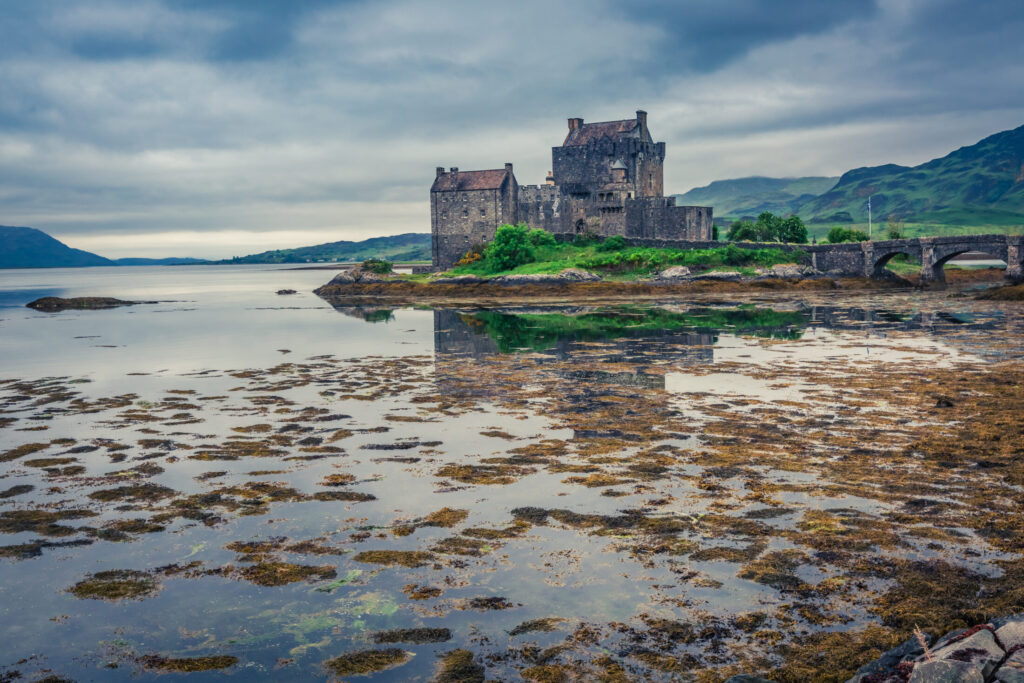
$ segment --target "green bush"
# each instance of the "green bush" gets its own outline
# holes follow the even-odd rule
[[[756,222],[746,221],[735,221],[731,226],[726,236],[726,240],[737,241],[773,242],[796,243],[806,243],[808,239],[807,229],[800,218],[794,215],[784,218],[775,215],[770,212],[761,212]]]
[[[607,238],[601,243],[596,246],[596,251],[601,252],[619,251],[627,247],[627,245],[624,237],[619,235],[614,235]]]
[[[683,265],[688,267],[709,268],[723,266],[772,265],[778,263],[791,263],[795,257],[779,249],[744,249],[731,244],[724,247],[709,249],[679,250],[635,247],[613,252],[598,253],[589,258],[582,258],[574,264],[579,268],[611,272],[625,272],[629,271],[646,272],[662,269],[671,265]]]
[[[521,223],[515,226],[506,224],[498,227],[494,240],[485,248],[484,257],[490,272],[498,272],[513,269],[521,265],[533,262],[535,257],[533,247],[530,240],[530,231],[527,225]]]
[[[384,260],[375,258],[371,258],[362,262],[361,267],[364,270],[379,274],[387,274],[392,272],[393,265],[391,262]]]
[[[855,229],[844,228],[840,226],[835,226],[829,230],[827,237],[828,241],[834,244],[846,242],[850,242],[869,241],[869,236],[865,233]]]
[[[556,244],[556,241],[554,235],[542,229],[533,229],[528,232],[528,238],[531,245],[536,247],[543,246],[552,246]]]

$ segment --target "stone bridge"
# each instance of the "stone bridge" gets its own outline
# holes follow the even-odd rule
[[[731,244],[747,249],[771,248],[790,251],[799,249],[810,255],[812,265],[822,271],[841,276],[862,277],[881,277],[889,261],[898,254],[905,254],[912,259],[921,261],[921,283],[945,282],[943,266],[955,256],[969,252],[982,252],[1007,263],[1005,279],[1016,281],[1024,279],[1024,235],[986,234],[842,243],[838,244],[796,245],[792,244],[737,242]],[[719,248],[731,243],[714,241],[692,241],[625,238],[627,245],[684,249],[696,249]],[[560,241],[571,241],[574,235],[555,235]]]
[[[922,283],[944,282],[944,266],[950,259],[967,252],[981,252],[1007,263],[1005,278],[1012,280],[1024,280],[1024,236],[1011,236],[998,234],[936,237],[819,245],[802,247],[811,254],[812,265],[823,271],[853,276],[881,277],[888,262],[897,255],[904,254],[921,263],[920,279]]]

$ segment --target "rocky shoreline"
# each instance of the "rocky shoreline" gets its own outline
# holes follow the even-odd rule
[[[913,286],[911,282],[895,276],[887,280],[871,280],[864,278],[838,278],[810,267],[789,264],[756,270],[752,276],[734,271],[707,271],[694,273],[682,266],[670,267],[649,278],[629,281],[611,280],[581,269],[571,268],[552,274],[514,274],[485,277],[474,275],[442,276],[426,280],[412,280],[393,275],[381,275],[356,268],[342,272],[314,292],[327,299],[374,298],[469,300],[491,297],[506,299],[578,296],[587,298],[602,297],[655,297],[673,293],[724,291],[742,291],[752,289],[788,289],[889,288],[895,286]]]

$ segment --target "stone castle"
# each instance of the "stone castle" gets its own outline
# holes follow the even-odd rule
[[[508,162],[503,169],[468,171],[438,167],[431,192],[432,267],[448,268],[474,247],[492,240],[499,225],[523,222],[565,238],[588,232],[604,236],[619,235],[640,240],[683,240],[706,241],[712,239],[712,207],[676,206],[674,198],[663,196],[664,142],[654,142],[648,129],[646,112],[637,110],[635,119],[584,124],[583,118],[568,118],[568,133],[561,146],[552,148],[552,169],[544,185],[519,185]]]

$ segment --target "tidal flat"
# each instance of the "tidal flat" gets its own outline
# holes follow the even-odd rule
[[[48,314],[0,307],[0,664],[0,680],[134,680],[160,677],[325,680],[363,676],[373,680],[667,680],[720,681],[741,672],[781,681],[840,681],[920,628],[935,635],[1024,609],[1024,307],[1016,302],[978,300],[967,290],[715,292],[659,301],[420,307],[331,306],[310,293],[324,274],[262,269],[144,268],[125,290],[103,270],[47,273],[37,286],[18,285],[39,273],[0,276],[0,302],[64,294],[161,300],[153,306]],[[296,289],[283,303],[276,290]]]

